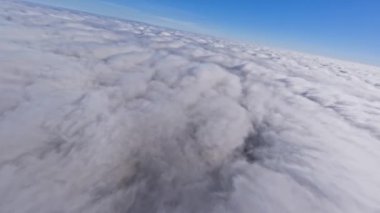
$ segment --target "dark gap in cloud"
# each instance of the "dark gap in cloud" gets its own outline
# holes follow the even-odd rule
[[[261,156],[257,154],[257,149],[261,149],[269,146],[267,142],[265,140],[261,135],[260,132],[258,133],[251,133],[245,138],[243,147],[242,152],[243,155],[247,161],[248,162],[253,164],[262,160],[262,156]]]

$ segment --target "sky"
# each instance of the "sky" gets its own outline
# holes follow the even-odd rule
[[[31,1],[104,15],[145,22],[158,25],[190,31],[214,35],[221,37],[275,47],[289,49],[372,64],[380,65],[380,1],[376,0],[239,0],[100,0],[31,0]]]

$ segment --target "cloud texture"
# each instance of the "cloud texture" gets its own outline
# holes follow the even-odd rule
[[[380,68],[302,54],[234,43],[214,38],[130,22],[14,1],[1,1],[0,8],[0,212],[24,213],[79,212],[183,213],[322,212],[337,213],[380,212]]]

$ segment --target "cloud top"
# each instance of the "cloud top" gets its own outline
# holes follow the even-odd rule
[[[131,212],[135,213],[160,212],[227,212],[249,213],[253,210],[260,212],[375,212],[380,210],[380,174],[378,170],[380,149],[380,68],[285,51],[280,51],[229,42],[215,38],[156,27],[135,22],[125,21],[13,1],[3,1],[0,8],[0,212]]]

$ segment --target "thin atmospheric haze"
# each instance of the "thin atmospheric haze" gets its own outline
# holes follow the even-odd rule
[[[206,1],[200,0],[183,1],[169,0],[83,0],[78,1],[70,0],[32,0],[53,5],[57,5],[118,17],[125,17],[130,19],[192,31],[204,33],[276,47],[296,50],[366,63],[380,65],[380,6],[380,2],[376,0],[256,0],[210,0]]]
[[[347,48],[347,53],[360,55],[363,59],[378,56],[369,50],[378,40],[371,33],[376,23],[375,4],[334,0],[329,5],[323,1],[311,1],[307,4],[295,1],[279,2],[274,6],[274,1],[223,1],[183,1],[111,1],[37,0],[32,1],[0,0],[0,213],[259,213],[380,213],[380,67],[348,59],[342,60],[323,54],[317,55],[284,49],[282,45],[307,48],[308,40],[314,44],[324,43],[327,49],[337,54]],[[348,34],[340,40],[332,37],[325,43],[328,33]],[[365,17],[355,18],[365,7],[369,10]],[[363,52],[354,52],[355,45],[362,42]],[[351,20],[352,25],[341,26],[344,20]],[[281,48],[267,47],[267,42]],[[348,41],[352,46],[342,45]]]

